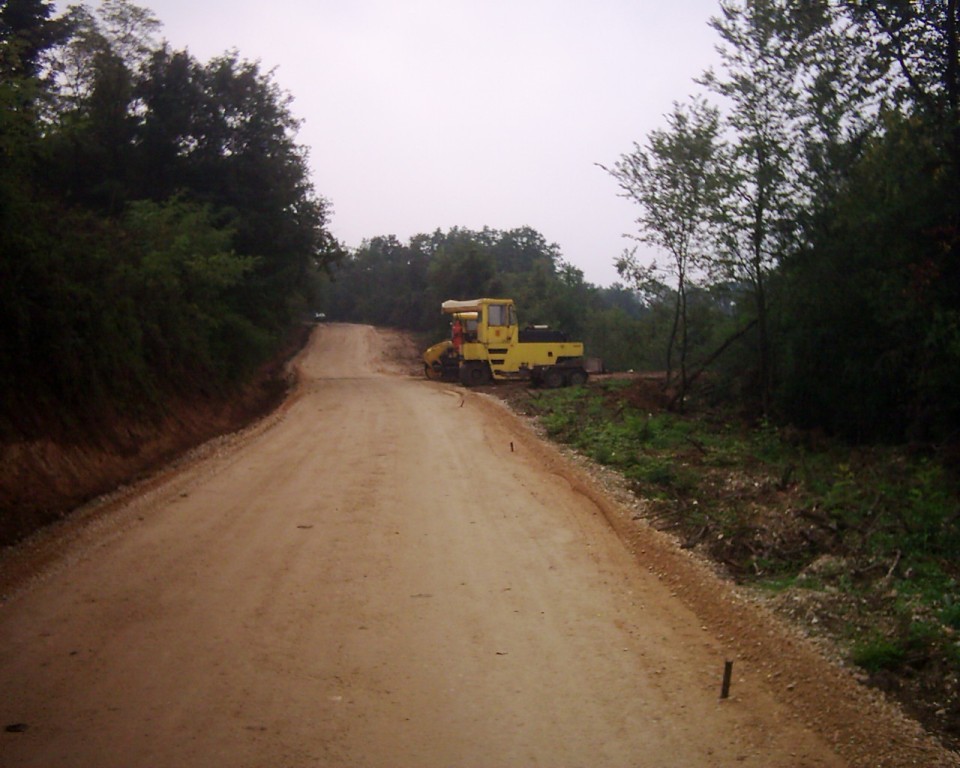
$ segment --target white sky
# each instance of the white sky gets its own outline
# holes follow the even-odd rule
[[[305,121],[297,141],[308,147],[316,190],[333,204],[332,233],[350,248],[373,236],[393,234],[405,242],[414,234],[453,227],[508,229],[528,225],[559,245],[564,259],[582,270],[587,281],[606,287],[619,279],[612,262],[633,243],[622,236],[634,230],[635,206],[619,197],[615,180],[595,164],[611,165],[662,123],[672,104],[699,90],[692,80],[715,61],[715,36],[706,21],[718,12],[718,0],[140,0],[137,4],[151,8],[163,24],[163,35],[175,49],[186,48],[202,62],[231,49],[275,72],[276,83],[294,96],[293,114]]]

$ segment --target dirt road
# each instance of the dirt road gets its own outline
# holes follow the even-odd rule
[[[581,481],[519,421],[481,395],[399,374],[390,359],[389,336],[366,327],[331,325],[320,328],[299,361],[302,384],[282,411],[100,511],[72,533],[56,563],[6,596],[0,614],[0,766],[703,766],[799,767],[897,764],[849,750],[843,725],[809,726],[770,671],[737,649],[737,631],[716,630],[677,598],[677,584],[643,565],[642,553],[620,539]],[[725,659],[737,658],[731,699],[719,701],[721,675]]]

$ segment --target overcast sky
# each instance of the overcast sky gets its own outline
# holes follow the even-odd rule
[[[564,259],[582,270],[587,281],[606,287],[619,279],[612,263],[631,242],[622,236],[634,230],[635,206],[619,197],[616,182],[596,164],[610,165],[664,122],[663,115],[698,88],[692,81],[715,61],[715,34],[706,23],[718,10],[717,0],[139,0],[155,12],[173,49],[187,48],[202,62],[231,49],[275,72],[276,83],[294,97],[293,114],[304,121],[297,141],[308,147],[316,190],[333,204],[332,231],[346,246],[357,247],[364,238],[392,234],[405,241],[415,234],[453,227],[508,229],[529,225],[560,247]]]

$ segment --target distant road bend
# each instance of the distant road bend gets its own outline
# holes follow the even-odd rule
[[[396,363],[395,334],[363,326],[332,324],[319,327],[299,359],[300,386],[280,410],[256,426],[218,442],[73,530],[55,564],[12,591],[0,607],[0,767],[222,766],[226,767],[413,766],[728,766],[766,768],[926,765],[953,760],[904,724],[878,704],[878,716],[838,690],[819,706],[796,706],[822,678],[822,668],[782,668],[767,644],[779,629],[745,624],[734,606],[728,619],[709,614],[709,605],[731,599],[719,582],[656,534],[625,544],[578,471],[511,414],[481,394],[407,375]],[[732,696],[719,700],[724,660],[736,659]],[[681,583],[665,564],[684,562],[701,586]]]

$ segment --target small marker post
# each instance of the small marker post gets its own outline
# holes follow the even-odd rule
[[[731,661],[725,661],[723,680],[720,698],[725,699],[729,697],[732,674],[733,662]]]

